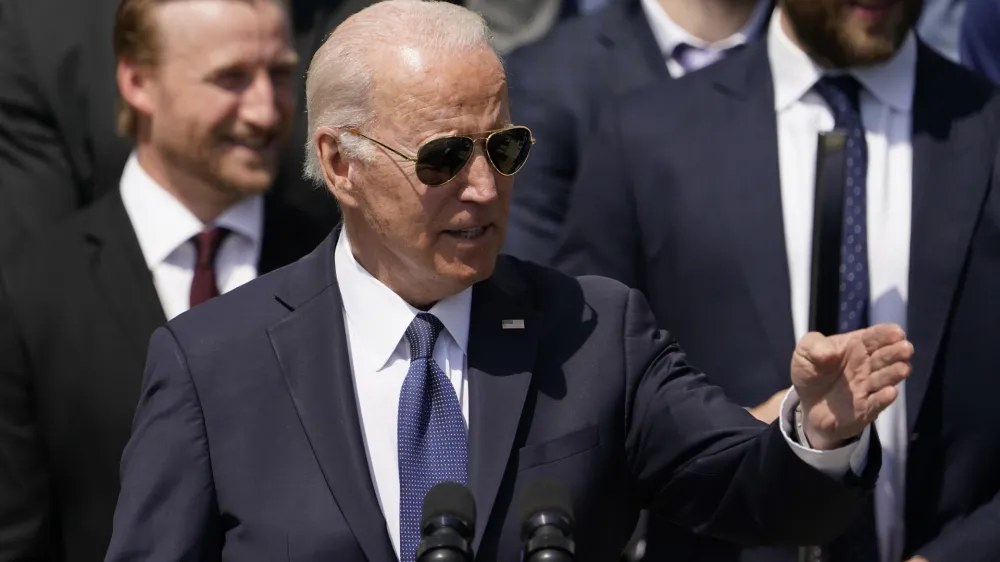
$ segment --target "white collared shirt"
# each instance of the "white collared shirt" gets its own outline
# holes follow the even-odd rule
[[[400,492],[398,462],[398,406],[404,381],[410,364],[409,346],[405,336],[406,329],[420,311],[411,306],[362,267],[354,257],[346,231],[342,229],[335,251],[335,270],[343,305],[348,346],[363,438],[372,480],[392,544],[398,557],[400,546],[399,520]],[[472,288],[468,288],[458,294],[438,302],[428,312],[436,316],[445,326],[433,349],[433,358],[449,378],[459,399],[467,431],[469,422],[469,387],[467,369],[467,353],[471,310]],[[866,429],[858,441],[835,451],[816,451],[799,445],[789,438],[795,431],[789,423],[797,398],[792,388],[783,404],[782,427],[787,442],[803,461],[834,478],[843,477],[849,469],[860,475],[867,460],[870,432]]]
[[[220,246],[215,263],[220,295],[256,278],[263,228],[263,202],[260,196],[248,197],[230,207],[210,225],[205,225],[185,206],[144,171],[133,152],[127,162],[120,181],[120,192],[125,209],[135,232],[146,263],[153,276],[154,283],[167,321],[188,310],[197,251],[192,239],[205,228],[215,226],[224,227],[231,231]]]
[[[398,460],[398,406],[403,385],[410,363],[410,352],[405,333],[409,325],[420,312],[375,278],[358,263],[353,255],[345,229],[341,232],[335,252],[335,270],[342,299],[348,345],[363,436],[372,480],[392,544],[398,556],[400,549],[399,515],[400,495]],[[445,325],[433,349],[433,358],[452,383],[459,398],[462,414],[468,429],[469,409],[466,359],[471,308],[472,287],[439,302],[428,311]]]
[[[673,21],[657,0],[641,0],[641,5],[654,37],[666,60],[668,71],[672,77],[679,78],[686,73],[685,69],[673,56],[678,45],[685,44],[710,51],[723,51],[746,43],[759,36],[767,21],[772,6],[769,0],[759,0],[750,18],[738,32],[718,42],[710,43],[696,37]]]
[[[911,111],[915,85],[917,46],[912,32],[893,59],[881,65],[850,71],[863,86],[860,101],[868,148],[867,195],[867,222],[870,287],[870,323],[898,323],[906,330],[910,243],[912,182]],[[822,98],[811,90],[824,72],[785,35],[780,23],[780,11],[775,11],[768,34],[768,50],[774,85],[784,230],[790,278],[792,314],[796,341],[808,331],[815,168],[818,133],[832,131],[835,119]],[[875,421],[883,451],[883,465],[875,492],[877,529],[882,562],[898,562],[903,553],[905,468],[908,442],[904,383],[899,386],[899,398]]]

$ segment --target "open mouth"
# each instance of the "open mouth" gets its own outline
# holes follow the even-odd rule
[[[463,240],[476,240],[483,237],[491,227],[489,226],[482,226],[473,228],[458,230],[449,230],[445,231],[445,234]]]

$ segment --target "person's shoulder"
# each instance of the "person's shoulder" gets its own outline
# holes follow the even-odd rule
[[[599,24],[600,13],[559,22],[541,37],[536,40],[517,47],[504,56],[506,62],[513,68],[532,68],[557,66],[564,68],[568,65],[585,65],[585,61],[581,60],[581,54],[585,57],[592,43],[596,43],[596,29]],[[565,56],[571,51],[577,56],[569,57]]]
[[[630,288],[617,280],[595,275],[572,276],[556,269],[520,259],[509,255],[503,255],[499,257],[497,269],[507,275],[513,272],[522,280],[528,288],[536,310],[549,316],[577,318],[583,309],[624,307],[630,292]]]
[[[0,267],[0,274],[9,293],[41,293],[50,288],[57,288],[78,281],[78,276],[85,267],[90,253],[87,249],[98,242],[89,235],[96,225],[105,220],[111,201],[102,198],[91,206],[58,220],[38,232],[26,236],[4,255]]]
[[[269,328],[290,313],[290,309],[277,296],[300,262],[294,262],[256,278],[233,290],[214,298],[175,317],[167,325],[174,336],[186,350],[194,350],[232,349],[239,346],[241,341],[257,340]]]

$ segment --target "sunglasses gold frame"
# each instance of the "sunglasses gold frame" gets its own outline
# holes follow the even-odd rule
[[[535,139],[530,129],[526,126],[514,125],[495,130],[478,133],[473,136],[459,135],[453,135],[435,138],[425,142],[417,149],[418,153],[421,148],[428,143],[447,138],[461,138],[470,140],[473,144],[473,149],[478,140],[484,140],[483,152],[491,166],[496,172],[506,177],[512,176],[522,169],[530,154],[530,150],[518,170],[509,174],[502,172],[496,165],[486,149],[490,140],[494,135],[515,129],[525,129],[528,133],[530,142],[529,147],[535,145]],[[345,128],[346,132],[357,135],[370,141],[384,149],[389,151],[403,159],[416,165],[418,161],[416,156],[410,156],[381,142],[361,132],[355,128]],[[458,176],[471,160],[472,156],[449,178],[445,181],[434,185],[424,184],[434,187],[446,184]]]

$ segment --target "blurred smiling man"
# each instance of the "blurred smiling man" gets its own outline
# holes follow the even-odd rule
[[[281,2],[266,0],[123,0],[117,13],[114,38],[120,94],[118,126],[136,145],[117,188],[89,208],[22,247],[17,260],[0,266],[0,560],[102,561],[110,538],[118,484],[118,464],[128,436],[138,396],[149,337],[158,326],[199,304],[299,258],[312,249],[298,241],[318,239],[298,213],[268,196],[295,109],[291,78],[297,59],[291,46],[286,8]]]

